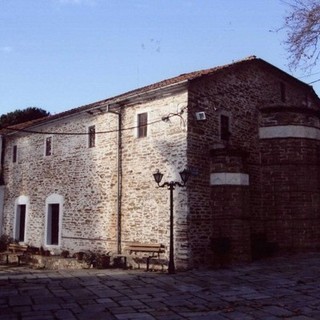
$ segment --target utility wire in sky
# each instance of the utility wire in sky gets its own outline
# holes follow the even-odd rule
[[[307,84],[312,84],[320,81],[320,79],[316,79],[318,80],[315,80]]]

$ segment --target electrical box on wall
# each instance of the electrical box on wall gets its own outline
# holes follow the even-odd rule
[[[205,112],[201,111],[203,112],[196,112],[195,114],[197,122],[198,121],[202,121],[206,120],[206,116]]]

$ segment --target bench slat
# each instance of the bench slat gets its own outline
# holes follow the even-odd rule
[[[126,247],[126,250],[128,250],[130,254],[135,253],[135,254],[139,253],[139,252],[143,254],[144,253],[149,255],[146,257],[146,265],[147,263],[146,271],[149,271],[150,259],[156,257],[160,258],[160,254],[165,252],[165,247],[163,244],[153,243],[132,243]]]
[[[9,244],[7,248],[7,251],[12,251],[13,253],[20,252],[26,252],[28,250],[28,246],[26,245],[13,244]]]
[[[21,245],[13,243],[7,246],[7,251],[3,252],[0,253],[1,256],[6,256],[6,261],[8,265],[9,261],[9,257],[16,257],[18,260],[18,265],[20,265],[21,259],[22,259],[28,256],[26,255],[28,248],[28,246],[26,245]]]
[[[164,248],[164,245],[163,244],[153,243],[132,243],[127,246],[132,247],[145,247],[160,248]]]
[[[161,253],[165,251],[164,250],[160,248],[156,248],[142,247],[128,247],[128,250],[132,252],[132,251],[139,252],[157,252]]]

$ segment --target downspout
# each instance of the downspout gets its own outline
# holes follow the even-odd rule
[[[122,223],[121,225],[121,209],[122,187],[122,163],[121,150],[122,146],[121,127],[121,108],[119,112],[117,112],[108,110],[107,112],[110,113],[114,114],[118,116],[117,145],[117,240],[116,238],[117,246],[117,254],[121,254],[122,251],[121,238],[122,233],[121,230]]]
[[[5,147],[5,139],[4,135],[0,135],[0,186],[4,185],[4,165]]]
[[[4,135],[0,135],[0,235],[2,235],[3,229],[2,231],[3,225],[3,220],[4,202],[4,187],[5,189],[4,182],[4,167],[5,147],[5,137]]]
[[[0,186],[4,185],[3,171],[4,161],[4,136],[2,135],[0,135]]]

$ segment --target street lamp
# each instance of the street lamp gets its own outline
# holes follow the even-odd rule
[[[183,187],[185,186],[190,176],[190,172],[188,170],[184,169],[183,171],[179,172],[182,182],[182,183],[176,181],[164,182],[164,183],[160,185],[161,181],[163,177],[163,174],[158,170],[153,174],[156,184],[157,182],[158,187],[168,187],[168,190],[170,190],[170,239],[169,258],[168,273],[170,274],[174,274],[175,272],[174,255],[174,245],[173,224],[173,190],[174,190],[176,186]]]

